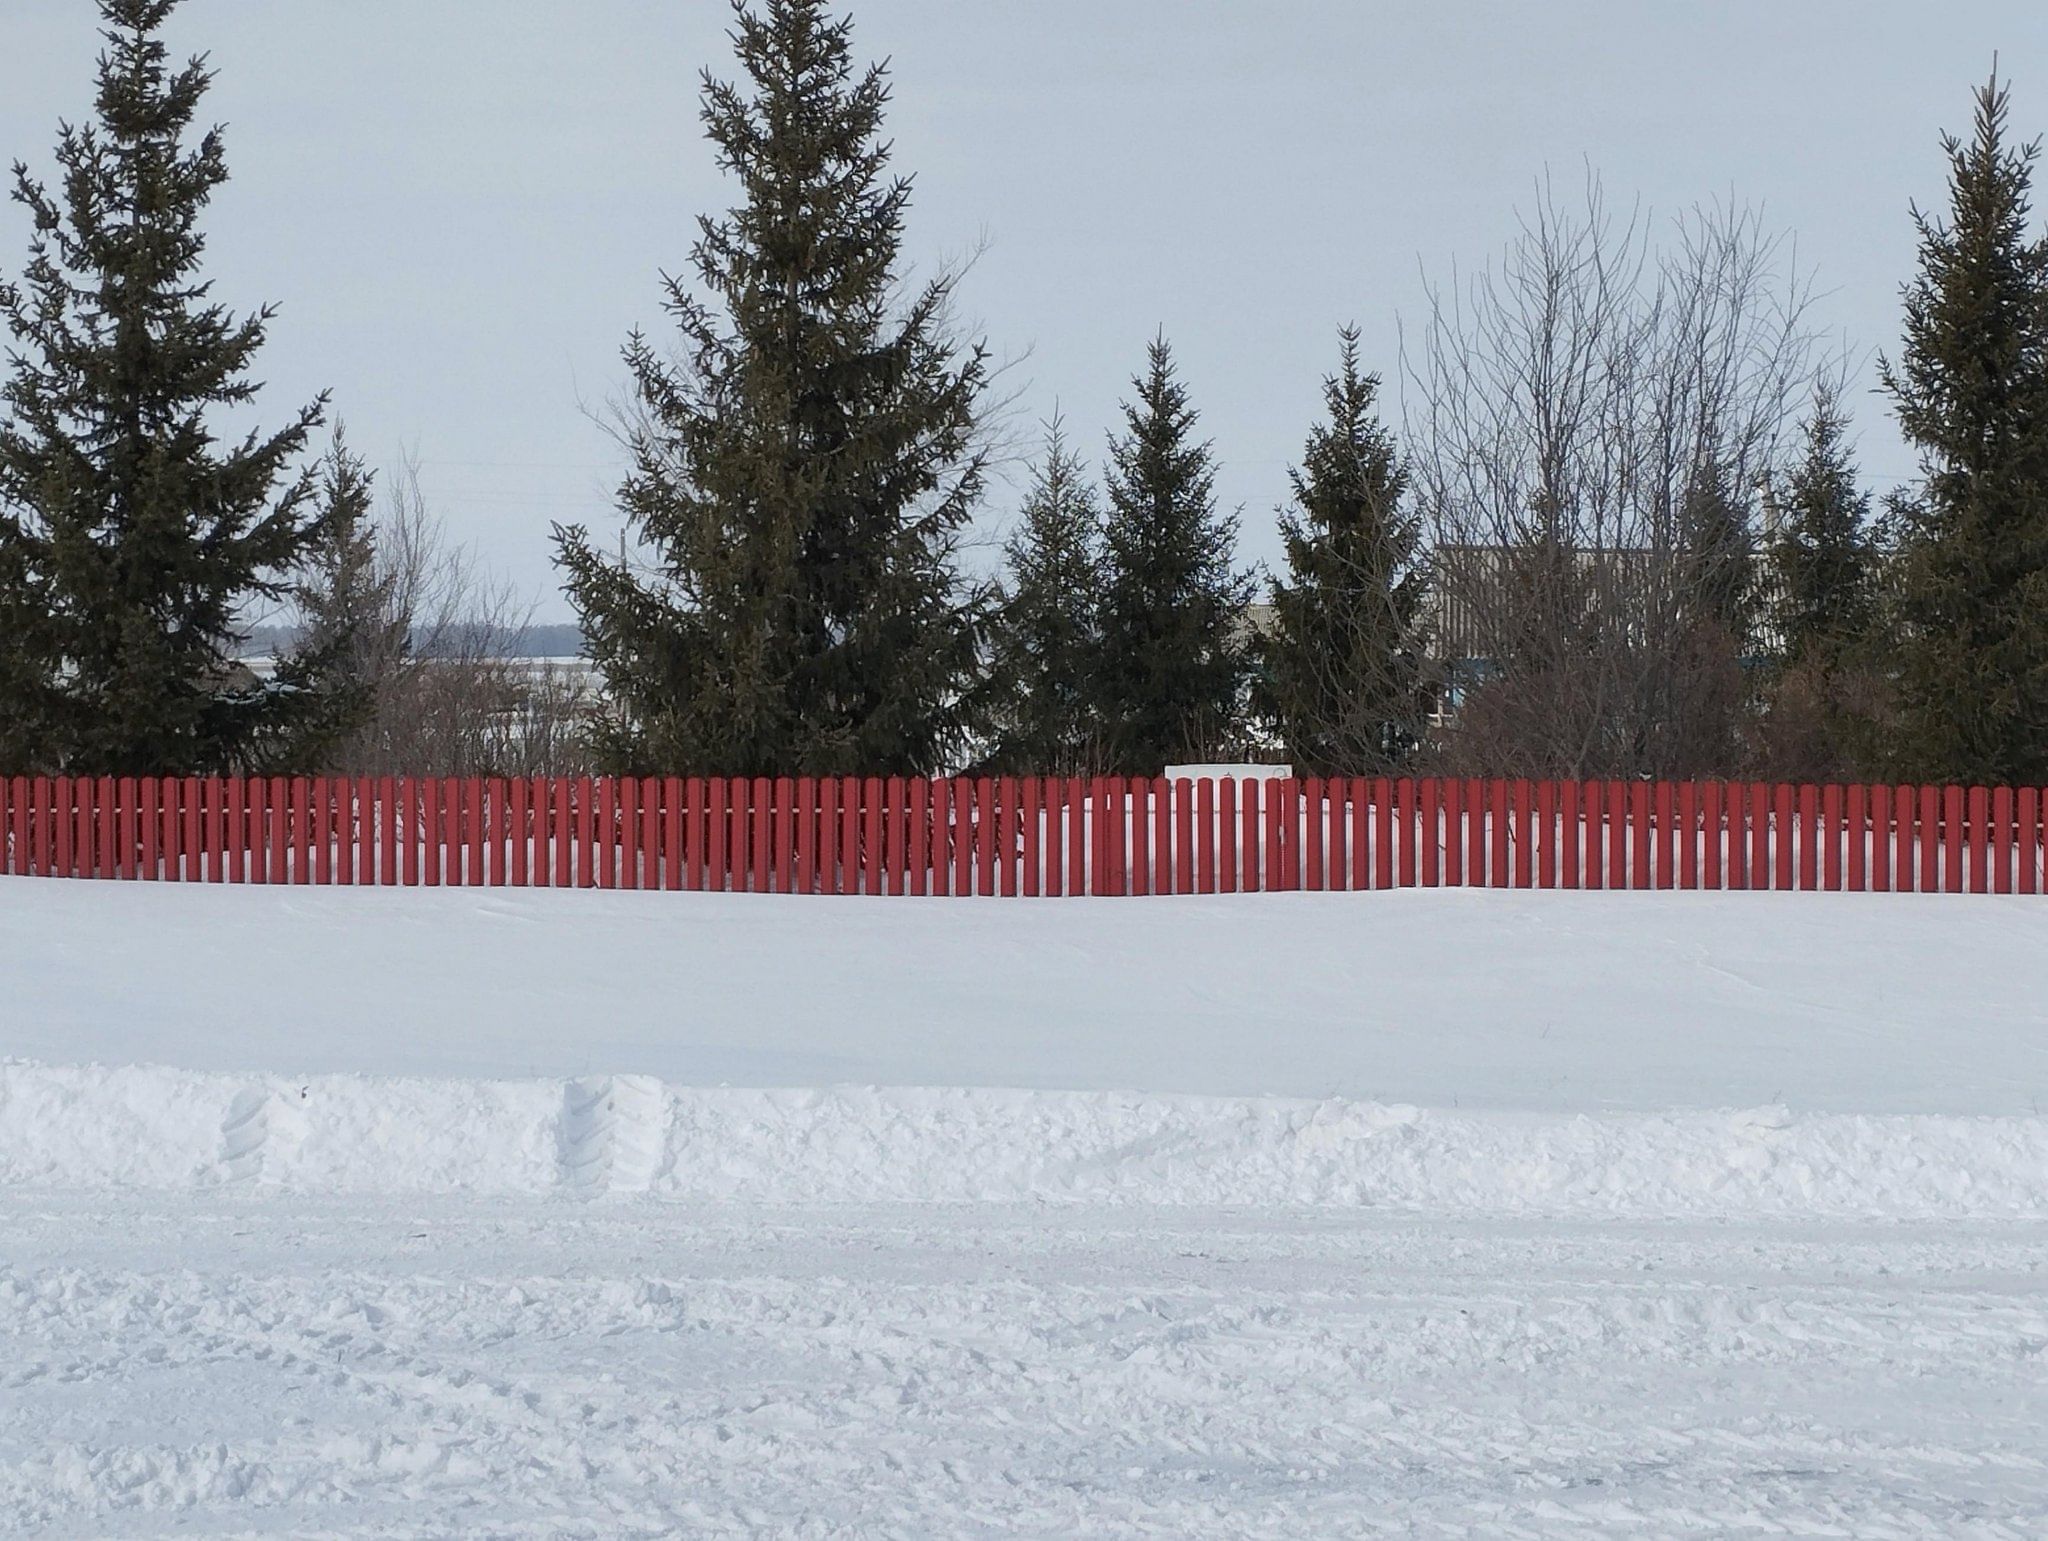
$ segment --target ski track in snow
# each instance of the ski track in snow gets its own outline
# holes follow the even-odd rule
[[[2048,1516],[2048,1225],[1602,1225],[1353,1215],[974,1206],[685,1209],[647,1200],[315,1200],[225,1191],[193,1195],[13,1194],[0,1208],[0,1516],[27,1535],[988,1536],[1680,1535],[2038,1536]]]

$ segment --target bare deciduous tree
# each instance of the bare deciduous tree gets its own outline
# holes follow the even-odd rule
[[[1640,212],[1618,219],[1590,177],[1580,207],[1565,208],[1549,184],[1496,267],[1437,289],[1416,350],[1404,354],[1408,448],[1418,504],[1435,543],[1435,630],[1453,682],[1454,719],[1433,748],[1447,767],[1478,773],[1616,776],[1728,773],[1741,755],[1758,493],[1816,373],[1818,344],[1808,321],[1809,293],[1788,245],[1751,210],[1720,206],[1690,210],[1660,243]]]
[[[600,707],[593,681],[579,661],[518,658],[534,607],[509,582],[492,574],[469,546],[449,542],[421,493],[417,463],[407,459],[387,487],[384,512],[368,545],[372,575],[356,584],[380,608],[374,624],[359,627],[362,641],[351,661],[357,686],[372,703],[365,724],[329,755],[330,770],[362,775],[527,775],[575,773],[589,768],[582,727]],[[300,623],[312,608],[301,595]]]

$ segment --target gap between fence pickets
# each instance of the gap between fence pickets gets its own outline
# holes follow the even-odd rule
[[[0,874],[245,884],[562,887],[917,896],[1125,896],[1442,887],[2043,893],[2045,801],[2040,789],[1496,780],[1199,776],[1167,778],[0,778]]]

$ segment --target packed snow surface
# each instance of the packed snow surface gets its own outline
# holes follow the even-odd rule
[[[228,889],[0,880],[0,1533],[57,1536],[1607,1536],[1769,1534],[2030,1537],[2048,1532],[2048,1038],[2039,1001],[2048,901],[1926,897],[1424,893],[1112,901],[790,900],[669,895]]]
[[[1433,891],[1132,900],[933,900],[453,890],[264,889],[0,879],[0,1057],[237,1072],[503,1078],[637,1074],[688,1087],[932,1086],[1335,1097],[1451,1108],[1561,1113],[1785,1105],[1796,1111],[2028,1115],[2048,1112],[2048,1034],[2042,1033],[2048,900],[1969,896]]]

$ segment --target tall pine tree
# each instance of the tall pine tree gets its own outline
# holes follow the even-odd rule
[[[1005,546],[1008,574],[991,629],[990,683],[996,721],[995,760],[1002,768],[1026,774],[1084,774],[1098,769],[1102,749],[1092,690],[1100,658],[1098,595],[1103,513],[1080,458],[1068,446],[1058,418],[1048,424],[1046,444],[1022,506],[1020,526]]]
[[[1922,483],[1900,503],[1893,620],[1898,713],[1891,746],[1897,772],[1916,777],[1990,784],[2048,781],[2048,243],[2032,230],[2030,183],[2038,145],[2008,142],[2008,90],[1994,78],[1979,91],[1972,139],[1944,138],[1952,182],[1946,221],[1915,210],[1921,270],[1906,288],[1904,349],[1882,372],[1904,434],[1921,449]]]
[[[0,313],[12,337],[9,374],[0,392],[0,623],[8,627],[0,676],[0,767],[119,775],[211,771],[292,764],[327,711],[317,692],[256,686],[233,662],[239,619],[252,605],[282,598],[292,570],[324,536],[310,475],[290,471],[325,409],[323,397],[277,432],[221,442],[210,425],[217,410],[248,407],[258,392],[249,374],[272,311],[236,317],[214,299],[199,271],[205,244],[198,222],[212,194],[228,177],[220,130],[184,142],[212,76],[201,59],[173,70],[159,34],[178,0],[100,0],[107,46],[99,61],[95,121],[62,130],[56,153],[63,177],[54,195],[17,163],[15,196],[30,212],[35,235],[21,283],[0,285]]]
[[[624,561],[579,528],[557,530],[559,563],[620,715],[598,747],[616,767],[737,774],[931,772],[959,751],[978,656],[982,593],[964,584],[954,557],[985,480],[977,412],[988,372],[983,348],[959,346],[947,320],[953,280],[941,275],[895,305],[910,182],[889,174],[890,147],[880,136],[889,93],[885,68],[855,69],[848,21],[831,17],[825,0],[770,0],[758,11],[736,0],[734,37],[746,87],[704,79],[702,121],[741,197],[726,218],[702,220],[692,260],[697,286],[669,278],[666,306],[683,338],[680,364],[637,335],[625,351],[638,404],[621,507],[642,558]]]
[[[1238,752],[1244,736],[1249,670],[1248,606],[1254,591],[1253,576],[1233,566],[1238,521],[1216,509],[1211,445],[1192,438],[1197,419],[1162,334],[1150,345],[1146,372],[1134,380],[1136,400],[1125,404],[1126,432],[1111,440],[1097,704],[1113,765],[1124,774],[1157,775],[1166,765]]]
[[[1327,419],[1312,430],[1300,469],[1290,472],[1295,504],[1280,517],[1289,575],[1272,581],[1273,628],[1262,644],[1261,702],[1298,771],[1308,774],[1368,774],[1394,769],[1418,745],[1429,705],[1420,620],[1425,589],[1420,523],[1404,505],[1408,478],[1392,435],[1376,416],[1380,378],[1360,370],[1356,327],[1342,330],[1340,371],[1323,383]]]

